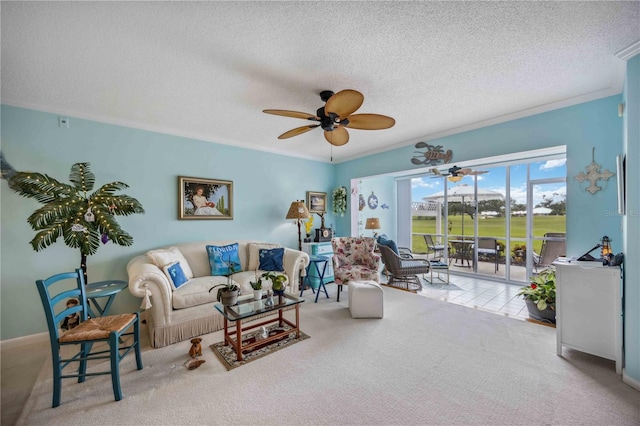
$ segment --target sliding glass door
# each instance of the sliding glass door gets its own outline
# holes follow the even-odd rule
[[[439,258],[449,263],[452,272],[485,276],[496,279],[527,283],[529,277],[549,262],[548,257],[560,252],[565,239],[565,169],[563,155],[543,160],[521,161],[515,164],[473,165],[473,174],[452,179],[448,176],[434,178],[431,174],[412,179],[412,247],[414,251],[428,254],[429,258]],[[426,188],[421,194],[415,188]]]

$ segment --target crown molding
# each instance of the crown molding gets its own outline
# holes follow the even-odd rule
[[[613,55],[618,58],[626,61],[639,54],[640,54],[640,40],[639,40],[624,48]]]

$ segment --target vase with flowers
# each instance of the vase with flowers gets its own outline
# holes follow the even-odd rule
[[[313,226],[313,217],[311,214],[309,218],[305,223],[304,225],[305,227],[306,237],[303,242],[311,242],[311,233]]]
[[[539,321],[555,323],[556,284],[556,271],[554,266],[549,266],[534,276],[530,277],[530,285],[521,288],[517,294],[519,296],[523,296],[529,312],[530,317]]]

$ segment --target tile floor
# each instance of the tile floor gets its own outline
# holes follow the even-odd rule
[[[422,280],[423,287],[419,294],[427,297],[507,316],[525,320],[529,317],[524,299],[516,295],[522,285],[511,284],[483,279],[479,277],[469,277],[451,274],[450,283],[455,286],[451,290],[447,289],[447,285],[434,279],[435,286],[430,285],[428,281]],[[447,274],[443,274],[443,279]]]

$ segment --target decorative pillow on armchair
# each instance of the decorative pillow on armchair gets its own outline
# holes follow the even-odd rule
[[[234,243],[226,246],[219,246],[207,245],[206,248],[209,258],[209,262],[211,267],[211,275],[216,276],[225,276],[242,271],[242,269],[238,251],[239,247],[238,243]]]

